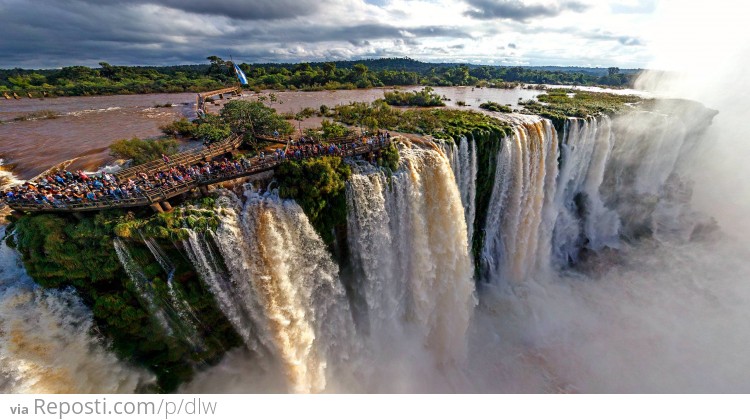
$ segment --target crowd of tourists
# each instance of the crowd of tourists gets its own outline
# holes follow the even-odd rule
[[[285,149],[278,148],[272,151],[262,151],[255,158],[222,159],[197,163],[192,165],[172,164],[167,156],[161,156],[166,167],[149,173],[141,172],[131,179],[119,179],[116,174],[104,172],[90,174],[80,170],[73,172],[66,170],[54,171],[22,184],[13,186],[3,194],[6,202],[34,204],[60,208],[75,204],[104,202],[143,198],[160,190],[175,187],[195,181],[207,181],[211,179],[229,177],[236,174],[247,172],[254,167],[289,159],[302,159],[324,155],[344,156],[349,151],[367,145],[372,149],[390,142],[390,133],[377,133],[376,135],[363,137],[347,143],[326,145],[306,138],[293,142]]]

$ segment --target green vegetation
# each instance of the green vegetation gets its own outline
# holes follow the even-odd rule
[[[435,107],[445,106],[445,104],[439,95],[434,93],[433,89],[429,87],[425,87],[420,91],[407,92],[403,91],[384,92],[385,101],[390,105],[399,106]]]
[[[332,140],[348,137],[353,134],[353,130],[341,124],[325,119],[323,119],[319,128],[311,128],[305,129],[304,133],[305,137],[310,138],[325,143]]]
[[[476,126],[473,130],[461,136],[453,137],[459,143],[471,137],[476,144],[477,158],[477,170],[476,183],[474,233],[471,245],[471,251],[474,258],[476,275],[480,274],[479,269],[481,251],[484,244],[487,214],[495,181],[495,175],[497,163],[497,156],[503,145],[503,139],[510,134],[509,129],[495,127],[485,128]]]
[[[477,131],[487,131],[510,132],[510,126],[490,116],[481,113],[468,110],[446,109],[413,109],[401,110],[390,106],[381,100],[370,103],[358,102],[336,107],[334,111],[334,119],[349,125],[363,125],[372,131],[383,129],[423,135],[431,135],[436,138],[447,139],[456,138]]]
[[[125,244],[144,275],[159,307],[163,309],[173,325],[183,326],[171,303],[164,271],[140,239],[140,233],[148,237],[152,230],[146,214],[137,215],[114,212],[83,217],[79,220],[56,215],[46,214],[24,216],[12,226],[16,234],[16,244],[28,273],[44,288],[60,288],[73,287],[92,311],[98,329],[107,339],[118,356],[148,368],[157,375],[159,391],[169,392],[193,376],[195,366],[216,363],[227,349],[241,345],[241,340],[216,305],[213,297],[196,275],[194,269],[171,240],[159,240],[160,245],[175,266],[173,283],[176,290],[199,318],[194,330],[177,328],[170,335],[160,324],[138,293],[119,261],[113,246],[116,231],[129,231]],[[210,220],[204,205],[198,210],[206,220]],[[139,217],[146,221],[136,227],[131,225]],[[130,222],[130,231],[122,227]],[[163,237],[175,238],[171,232]],[[166,223],[158,220],[155,225]]]
[[[182,228],[188,228],[197,232],[214,231],[219,227],[219,217],[213,210],[214,198],[207,197],[202,199],[198,206],[191,205],[176,207],[171,213],[160,213],[147,218],[138,218],[132,213],[128,213],[113,220],[112,232],[117,236],[124,239],[138,239],[142,233],[147,237],[171,241],[187,240],[187,232]]]
[[[166,125],[160,127],[160,129],[164,134],[168,136],[178,137],[193,138],[197,124],[191,121],[186,118],[182,118]]]
[[[220,112],[221,117],[234,133],[246,133],[250,135],[262,135],[271,136],[275,130],[281,135],[287,135],[293,133],[295,128],[272,108],[259,101],[231,101],[225,105]]]
[[[233,133],[245,136],[245,140],[252,147],[255,143],[255,135],[272,136],[275,130],[281,135],[288,135],[294,131],[294,127],[272,108],[259,101],[230,101],[220,110],[220,115],[206,114],[192,121],[183,118],[161,127],[161,131],[168,136],[176,136],[198,140],[209,143],[217,142],[228,137]]]
[[[110,145],[110,154],[114,157],[121,159],[132,160],[131,165],[137,165],[142,164],[156,159],[160,159],[162,154],[170,155],[177,152],[177,142],[172,139],[160,139],[146,140],[135,137],[129,140],[125,139],[116,141]]]
[[[351,168],[343,162],[342,158],[335,156],[326,156],[312,159],[300,160],[288,160],[283,162],[276,172],[276,178],[279,183],[279,197],[293,199],[301,206],[313,226],[327,244],[331,244],[335,240],[334,229],[337,225],[346,225],[346,209],[345,182],[351,177]]]
[[[405,58],[386,59],[340,62],[284,64],[238,64],[248,77],[249,87],[254,90],[269,89],[332,90],[392,86],[453,86],[512,87],[516,83],[536,84],[599,85],[620,87],[629,85],[636,74],[634,70],[575,68],[536,68],[481,66],[461,64],[425,63]],[[114,66],[102,61],[99,68],[76,66],[44,70],[7,69],[0,71],[0,93],[24,95],[31,94],[36,97],[189,92],[209,91],[237,83],[231,62],[210,55],[209,64],[154,67]]]
[[[511,106],[503,105],[492,101],[488,101],[479,105],[480,108],[491,111],[496,112],[511,113],[512,111]]]
[[[390,144],[390,145],[382,150],[377,160],[377,164],[381,167],[386,168],[392,172],[394,172],[398,169],[398,165],[400,158],[399,153],[397,148],[394,144]]]
[[[568,117],[584,117],[602,114],[611,115],[621,110],[628,105],[642,102],[643,98],[633,95],[624,95],[600,92],[591,92],[561,89],[552,89],[545,94],[539,95],[536,101],[530,101],[523,103],[526,112],[543,116],[553,121],[559,131]]]
[[[100,69],[80,66],[67,67],[51,70],[26,70],[20,69],[0,70],[0,92],[14,92],[20,95],[31,94],[36,97],[51,96],[76,96],[126,94],[195,92],[217,89],[229,84],[231,79],[214,74],[207,74],[205,67],[187,66],[153,67],[138,67],[114,66],[102,61]]]
[[[321,124],[322,138],[326,140],[334,138],[338,138],[345,137],[351,134],[351,130],[340,124],[326,120],[322,120]]]

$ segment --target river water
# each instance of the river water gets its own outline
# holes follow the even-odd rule
[[[0,156],[7,167],[11,167],[16,177],[26,179],[35,176],[51,166],[66,160],[76,159],[70,167],[93,170],[111,159],[107,147],[115,140],[135,137],[152,137],[160,135],[159,127],[181,116],[194,114],[194,93],[181,94],[160,94],[87,97],[66,97],[62,98],[7,100],[0,101]],[[12,119],[33,113],[47,110],[54,112],[58,118],[18,121]],[[168,103],[173,107],[154,107]]]
[[[0,170],[10,170],[17,179],[28,179],[61,162],[75,159],[70,167],[74,169],[95,170],[101,166],[112,162],[108,147],[114,140],[136,137],[147,138],[161,135],[159,127],[183,116],[195,117],[195,93],[175,94],[156,94],[53,98],[41,99],[0,100]],[[383,93],[391,89],[375,89],[308,92],[292,91],[276,92],[278,102],[271,104],[280,112],[297,112],[306,107],[319,108],[321,104],[331,107],[357,101],[372,101],[383,97]],[[525,89],[486,89],[467,87],[436,87],[435,92],[450,99],[446,103],[448,107],[458,107],[457,101],[466,101],[466,109],[478,109],[479,103],[489,100],[516,106],[519,99],[527,100],[535,97],[542,91]],[[17,121],[12,119],[40,111],[53,111],[58,118]],[[311,118],[303,123],[303,128],[319,124],[321,118]],[[245,100],[257,99],[258,94],[247,92],[242,95]],[[216,112],[221,106],[208,104],[208,112]],[[155,107],[171,103],[173,107]],[[402,89],[420,89],[415,86]]]

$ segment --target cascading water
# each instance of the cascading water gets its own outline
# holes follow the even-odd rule
[[[171,282],[174,276],[175,270],[174,264],[170,261],[168,257],[161,248],[156,241],[152,238],[145,238],[142,233],[140,236],[152,255],[167,275],[168,282]]]
[[[198,343],[194,342],[194,338],[197,334],[197,330],[196,323],[200,322],[199,318],[189,303],[185,299],[182,293],[174,283],[174,276],[176,268],[167,255],[159,245],[153,238],[146,238],[141,233],[141,238],[155,259],[159,264],[167,276],[167,284],[169,296],[169,305],[179,319],[182,327],[186,330],[183,335],[196,347]]]
[[[224,215],[216,234],[216,241],[230,274],[234,288],[233,292],[241,300],[242,308],[257,326],[257,335],[263,345],[281,365],[291,392],[317,392],[325,389],[327,371],[335,367],[338,362],[348,358],[348,348],[353,337],[353,323],[344,290],[338,279],[338,268],[329,255],[324,244],[312,227],[299,206],[294,201],[282,200],[275,196],[248,192],[245,205],[230,193],[220,200],[221,211]]]
[[[680,217],[686,210],[685,201],[689,199],[689,187],[680,181],[675,172],[690,136],[680,119],[652,112],[635,112],[618,116],[612,121],[608,116],[567,119],[562,140],[558,144],[557,133],[550,121],[538,118],[517,121],[510,136],[502,140],[502,146],[497,156],[495,179],[485,225],[486,236],[480,257],[483,277],[502,284],[518,283],[541,270],[577,263],[582,249],[597,252],[605,248],[618,249],[622,237],[631,238],[643,232],[656,233],[674,228],[676,218],[684,226]]]
[[[188,239],[184,242],[184,246],[193,265],[199,274],[202,280],[208,287],[218,304],[220,309],[232,324],[247,346],[256,352],[260,352],[260,345],[257,337],[254,333],[255,326],[253,325],[251,316],[242,305],[242,301],[238,297],[229,275],[218,265],[219,257],[213,254],[212,245],[208,242],[213,236],[210,231],[204,234],[188,229]]]
[[[15,252],[7,247],[4,241],[0,241],[0,338],[0,392],[7,393],[131,393],[155,380],[152,375],[126,365],[106,350],[100,339],[91,335],[93,320],[90,312],[72,291],[44,291],[37,287],[25,273]],[[5,227],[1,226],[0,238],[4,237]]]
[[[610,324],[627,327],[641,320],[633,317],[626,300],[636,296],[648,305],[651,293],[632,294],[628,287],[596,285],[594,281],[571,284],[569,277],[582,278],[587,275],[549,269],[580,263],[583,268],[590,250],[592,255],[647,232],[657,237],[683,225],[689,187],[678,175],[692,137],[679,120],[656,113],[638,113],[610,118],[569,118],[561,139],[550,121],[532,116],[515,116],[513,131],[490,149],[472,137],[440,145],[442,152],[426,142],[423,148],[402,141],[400,170],[389,176],[364,163],[356,163],[346,191],[350,266],[343,267],[347,296],[339,278],[339,268],[296,202],[248,191],[244,201],[226,190],[216,201],[220,224],[216,233],[188,231],[182,246],[221,310],[252,352],[252,367],[285,378],[288,389],[295,392],[434,389],[424,383],[443,381],[440,390],[493,390],[501,381],[493,374],[499,370],[512,390],[596,390],[596,382],[576,379],[582,367],[565,365],[580,343],[607,337]],[[0,301],[0,330],[7,335],[13,325],[4,318],[20,318],[19,312],[38,314],[41,306],[53,314],[34,315],[42,320],[60,318],[67,324],[64,311],[86,318],[89,323],[66,331],[104,356],[93,357],[111,372],[118,362],[90,342],[90,317],[71,293],[33,291]],[[22,341],[0,343],[0,365],[8,390],[53,389],[28,372],[52,372],[46,354]],[[114,247],[145,307],[168,331],[185,335],[164,300],[162,301],[123,242],[115,239]],[[519,294],[487,293],[477,314],[470,246],[477,212],[484,216],[485,209],[477,209],[478,194],[488,203],[483,232],[476,231],[477,242],[484,237],[479,257],[481,280],[516,287],[534,278],[534,286]],[[497,163],[489,199],[477,188],[478,151],[500,150],[486,161]],[[155,259],[163,267],[173,305],[179,306],[179,290],[172,282],[174,267],[155,241],[143,239]],[[131,390],[144,378],[126,369],[114,371],[124,378],[114,386],[102,378],[88,379],[97,389]],[[699,279],[680,287],[697,289],[711,303],[710,288],[702,287]],[[539,369],[541,389],[534,378],[525,383],[524,369]],[[227,364],[246,356],[245,350],[230,352]],[[580,357],[581,361],[601,357],[594,347],[588,349],[592,357]],[[616,307],[614,314],[602,318],[594,316]],[[622,275],[629,282],[642,273]],[[642,279],[641,289],[652,286]]]
[[[449,159],[456,181],[465,210],[465,214],[467,230],[468,243],[471,244],[473,237],[474,222],[476,214],[476,198],[477,158],[476,141],[472,138],[471,142],[465,135],[458,139],[459,146],[456,142],[446,143],[440,143],[441,148]]]
[[[535,268],[546,263],[540,250],[549,241],[545,238],[549,233],[549,221],[544,218],[549,215],[557,176],[557,157],[558,149],[556,133],[549,120],[538,119],[514,126],[512,135],[502,140],[503,144],[498,154],[495,179],[485,225],[486,236],[481,255],[483,274],[492,280],[510,284],[521,282]]]
[[[152,285],[134,259],[127,247],[119,238],[115,238],[113,243],[116,253],[121,264],[128,276],[139,298],[148,311],[158,322],[167,334],[173,335],[174,332],[164,311],[163,306],[158,304],[156,298]]]
[[[610,119],[605,116],[599,119],[589,118],[585,119],[573,118],[569,119],[566,126],[566,132],[561,147],[562,162],[555,199],[556,221],[552,247],[554,258],[561,264],[577,261],[579,252],[585,245],[594,251],[598,251],[605,247],[616,248],[619,242],[620,219],[616,212],[606,208],[599,190],[603,180],[606,166],[612,152],[614,141]]]
[[[415,333],[439,363],[461,362],[465,356],[466,334],[475,304],[472,266],[467,247],[467,230],[461,198],[446,158],[440,151],[406,147],[401,150],[401,168],[391,177],[367,167],[354,174],[347,186],[349,238],[352,261],[355,268],[356,289],[366,303],[366,327],[374,342],[387,353],[389,343]]]

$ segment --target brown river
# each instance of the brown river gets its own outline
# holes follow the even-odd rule
[[[183,116],[191,118],[195,116],[195,93],[157,94],[51,98],[41,99],[0,100],[0,178],[12,175],[19,179],[28,179],[59,163],[72,160],[70,169],[95,170],[114,161],[107,147],[115,140],[136,137],[146,138],[161,136],[159,127]],[[306,107],[318,108],[324,104],[330,107],[357,101],[372,101],[383,97],[383,92],[391,89],[378,89],[306,92],[275,92],[278,100],[273,106],[281,112],[296,112]],[[460,100],[466,103],[465,109],[477,109],[480,103],[489,100],[516,107],[519,99],[527,100],[535,97],[542,91],[523,89],[500,89],[461,87],[436,87],[435,92],[450,99],[446,106],[455,107]],[[17,121],[13,119],[41,111],[50,111],[58,117],[51,119],[36,119]],[[312,118],[302,123],[302,128],[319,124],[320,118]],[[257,94],[245,92],[242,99],[250,100],[257,98]],[[209,112],[216,112],[221,105],[209,105]],[[182,147],[190,147],[198,144],[192,143]],[[170,103],[172,107],[160,107]]]

